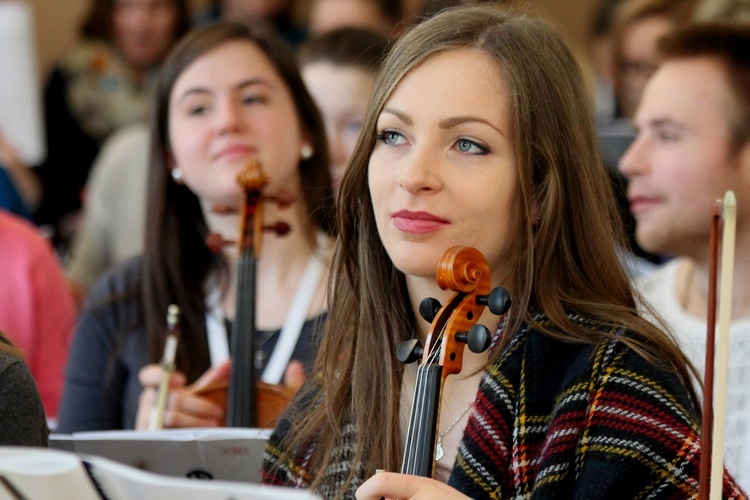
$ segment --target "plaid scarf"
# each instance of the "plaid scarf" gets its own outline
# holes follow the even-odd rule
[[[650,364],[622,342],[615,340],[603,341],[595,345],[563,343],[525,325],[482,379],[474,410],[469,418],[449,481],[450,485],[474,499],[571,498],[697,498],[700,454],[699,424],[697,414],[686,389],[677,376]],[[282,423],[269,441],[264,462],[264,483],[303,487],[309,485],[311,449],[306,449],[292,462],[278,464],[281,437],[291,423]],[[349,425],[318,492],[325,498],[337,497],[351,466],[356,430]],[[748,498],[725,472],[724,498]],[[588,319],[572,316],[572,320],[580,327],[625,335]],[[343,496],[350,497],[365,478],[360,466],[358,480]]]

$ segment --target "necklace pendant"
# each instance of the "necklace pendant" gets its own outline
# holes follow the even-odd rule
[[[443,457],[444,453],[442,445],[441,440],[439,437],[436,444],[435,453],[435,460],[438,461]]]

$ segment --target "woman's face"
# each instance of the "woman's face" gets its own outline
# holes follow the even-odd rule
[[[302,76],[308,90],[312,96],[322,115],[325,124],[330,160],[330,171],[334,188],[337,191],[349,160],[352,154],[361,129],[373,83],[373,76],[363,68],[338,66],[328,62],[317,62],[309,64],[302,68]]]
[[[113,26],[115,43],[125,59],[129,64],[138,69],[144,69],[159,62],[169,49],[175,40],[178,14],[177,6],[173,0],[115,0],[113,15]]]
[[[458,49],[437,54],[406,74],[386,102],[377,122],[378,137],[370,159],[368,177],[378,231],[388,253],[397,268],[408,275],[434,278],[438,261],[448,248],[455,245],[468,245],[476,248],[486,256],[493,272],[493,282],[502,282],[509,264],[508,260],[518,218],[518,173],[508,120],[507,90],[495,62],[483,52],[473,49]]]
[[[303,145],[309,144],[302,131],[290,91],[282,78],[265,54],[252,43],[240,40],[226,42],[200,56],[184,70],[176,80],[170,95],[168,132],[173,164],[182,170],[185,183],[202,201],[214,204],[235,204],[242,193],[237,184],[237,177],[251,159],[258,159],[270,182],[264,191],[270,195],[285,194],[295,196],[299,190],[298,166]]]

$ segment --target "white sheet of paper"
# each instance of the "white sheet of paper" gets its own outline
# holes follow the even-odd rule
[[[33,24],[33,11],[29,2],[20,0],[2,0],[0,4],[0,130],[22,159],[28,165],[38,165],[46,156],[42,119],[41,90],[37,70],[37,58]]]

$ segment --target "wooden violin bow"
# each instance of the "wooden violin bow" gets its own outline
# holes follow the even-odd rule
[[[736,198],[731,190],[726,192],[723,200],[718,200],[713,214],[710,241],[708,304],[703,410],[701,462],[699,481],[699,499],[722,499],[724,460],[724,444],[729,355],[729,332],[731,324],[732,291],[733,283],[736,227]],[[718,298],[719,319],[718,324],[718,341],[715,340],[718,264],[718,237],[720,220],[724,220],[721,243],[721,288]]]

